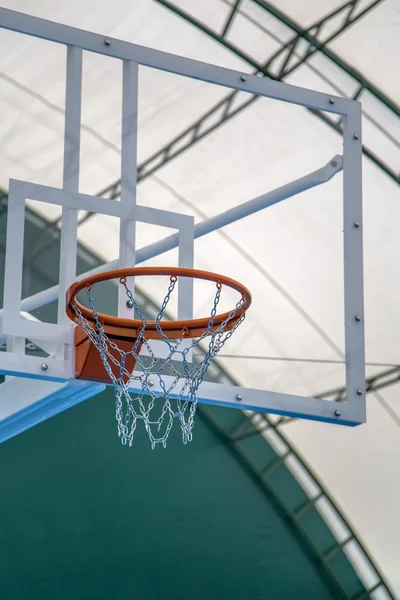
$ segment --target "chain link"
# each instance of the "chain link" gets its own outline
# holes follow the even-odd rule
[[[76,304],[72,305],[77,317],[77,321],[100,354],[107,373],[114,387],[116,412],[117,431],[123,445],[132,446],[138,422],[142,420],[153,450],[158,443],[165,447],[175,420],[179,422],[182,434],[183,443],[191,442],[197,405],[197,394],[210,363],[244,320],[245,314],[235,320],[238,310],[244,305],[243,297],[235,306],[223,323],[214,329],[214,320],[221,297],[222,285],[218,282],[207,328],[199,338],[193,339],[190,345],[181,350],[180,346],[186,333],[184,330],[178,340],[170,340],[162,330],[161,321],[175,287],[177,278],[171,277],[168,289],[154,323],[160,337],[168,347],[168,354],[166,358],[160,359],[156,357],[146,337],[146,328],[148,323],[127,285],[125,277],[120,279],[132,308],[142,322],[142,326],[129,352],[124,352],[106,335],[96,309],[90,286],[86,288],[88,302],[92,312],[95,328],[90,324]],[[197,348],[201,342],[209,343],[201,361],[196,364],[189,363],[187,357],[190,350]],[[129,354],[135,359],[136,369],[132,374],[125,367]],[[140,356],[140,350],[143,344],[147,349],[148,357]],[[179,360],[180,370],[174,365]],[[113,373],[113,366],[118,376]],[[165,376],[173,377],[166,380]]]

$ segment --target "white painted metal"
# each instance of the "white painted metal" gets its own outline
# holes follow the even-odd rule
[[[23,182],[11,180],[9,196],[11,218],[7,222],[7,242],[11,248],[6,257],[6,285],[2,318],[2,334],[11,337],[20,336],[18,350],[13,363],[14,352],[7,352],[7,357],[0,355],[1,370],[5,373],[20,376],[21,372],[46,379],[54,379],[73,377],[74,367],[74,357],[72,339],[73,326],[70,321],[55,324],[39,322],[35,320],[29,321],[21,317],[18,307],[21,303],[21,298],[23,263],[23,236],[12,235],[14,231],[23,231],[25,203],[26,198],[75,209],[82,208],[118,217],[124,222],[143,222],[178,230],[179,248],[179,266],[193,268],[194,240],[194,217],[187,215],[141,206],[136,206],[107,199],[74,193],[70,191]],[[21,365],[21,353],[25,346],[25,337],[32,339],[41,347],[52,341],[65,346],[65,353],[47,359],[48,369],[42,372],[40,363],[33,356],[23,356],[23,369]],[[193,318],[193,279],[183,278],[180,283],[178,313],[178,318]],[[152,341],[151,346],[154,353],[161,358],[165,357],[166,347],[162,342]],[[65,292],[61,301],[65,304]],[[191,352],[186,357],[191,360]]]
[[[33,321],[29,322],[20,318],[23,259],[23,235],[15,236],[12,232],[24,230],[24,216],[25,202],[26,198],[70,208],[87,210],[118,217],[122,220],[134,220],[177,229],[179,240],[179,262],[181,266],[193,267],[194,220],[192,216],[141,206],[131,206],[112,200],[75,193],[65,190],[10,179],[9,199],[10,207],[7,228],[6,266],[5,275],[7,283],[5,290],[2,318],[2,333],[6,334],[57,340],[59,342],[70,343],[71,326],[68,322],[64,324],[52,324]],[[186,280],[182,282],[185,299],[181,304],[184,314],[191,314],[188,303],[192,299],[191,280]],[[65,302],[65,293],[61,300]]]
[[[82,50],[74,46],[67,46],[66,82],[65,119],[64,144],[63,188],[75,193],[79,193],[80,142],[81,134],[81,108],[82,86]],[[59,285],[58,310],[58,323],[65,324],[68,318],[65,313],[64,302],[66,292],[68,288],[74,281],[76,277],[77,243],[77,226],[78,212],[77,208],[63,205],[62,210]]]
[[[23,353],[9,352],[2,352],[0,357],[1,371],[3,374],[20,377],[25,377],[49,381],[55,381],[64,382],[74,377],[74,364],[72,360],[67,360],[55,357],[46,357],[45,362],[42,357],[34,356],[29,356]],[[42,366],[44,362],[48,365],[48,369],[43,371]]]
[[[354,425],[364,421],[364,411],[361,410],[363,397],[359,397],[359,402],[335,403],[304,397],[209,383],[203,383],[199,391],[199,397],[201,401],[223,406],[236,407],[328,421],[339,422],[335,414],[336,409],[341,411],[340,423]],[[49,368],[45,373],[41,369],[43,358],[5,353],[1,357],[3,373],[56,381],[68,381],[73,375],[73,362],[47,358]],[[185,232],[180,241],[180,266],[187,266],[189,260],[193,260],[194,221],[192,217],[145,207],[137,207],[137,220],[169,227],[175,226],[181,232]],[[67,194],[57,189],[14,181],[11,190],[13,198],[19,198],[21,205],[25,195],[38,199],[44,197],[46,202],[52,199],[54,203],[72,200],[76,204],[81,204],[76,196],[82,197],[81,202],[85,203],[85,195]],[[47,325],[49,329],[45,337],[52,337],[51,333],[61,326],[23,321],[17,333],[25,332],[27,336],[42,334]],[[107,199],[98,199],[103,201],[102,208],[109,210],[108,203],[119,204]],[[7,311],[5,307],[5,323],[10,323]],[[19,216],[18,226],[23,226],[23,216]],[[237,394],[245,400],[239,403],[236,399]],[[345,306],[349,313],[353,306]],[[30,326],[39,326],[31,332]],[[8,327],[3,328],[8,332]]]
[[[357,413],[362,421],[366,421],[365,380],[364,317],[363,294],[363,255],[362,232],[362,156],[361,133],[361,107],[359,103],[354,103],[343,121],[343,140],[344,148],[343,181],[344,269],[345,330],[346,380],[347,404],[357,405]]]
[[[68,45],[64,180],[64,190],[17,181],[10,181],[6,270],[7,283],[4,303],[2,332],[10,336],[40,338],[68,344],[71,338],[71,326],[63,324],[64,314],[57,325],[23,321],[20,317],[20,309],[29,310],[52,300],[59,293],[61,306],[66,287],[75,276],[76,248],[76,210],[81,209],[120,218],[120,259],[95,271],[131,264],[135,259],[135,222],[140,221],[176,228],[178,233],[136,252],[136,263],[179,246],[179,266],[193,266],[193,240],[300,192],[327,181],[344,167],[345,322],[346,326],[346,367],[348,391],[347,402],[338,404],[317,399],[209,383],[202,383],[199,394],[200,401],[212,403],[355,425],[365,420],[363,298],[362,275],[360,110],[357,102],[229,70],[116,40],[106,45],[102,36],[0,8],[0,27]],[[214,84],[341,115],[344,123],[344,158],[336,157],[325,167],[272,192],[263,195],[194,226],[192,217],[136,205],[137,85],[138,64]],[[83,49],[123,60],[122,157],[121,161],[122,179],[121,202],[78,193],[81,77],[81,53]],[[61,205],[63,209],[63,231],[62,251],[67,257],[59,289],[53,288],[21,302],[22,262],[23,235],[15,236],[15,231],[24,234],[24,207],[26,198]],[[61,361],[59,356],[49,357],[46,372],[41,369],[42,359],[21,354],[21,344],[12,342],[19,352],[6,352],[1,358],[1,369],[4,373],[63,382],[71,378],[73,371],[72,355]],[[190,319],[193,299],[192,280],[184,279],[180,282],[178,315]],[[119,296],[119,314],[126,314],[125,297]],[[239,403],[236,398],[239,394],[244,399]]]
[[[198,397],[200,402],[216,405],[228,408],[236,408],[277,414],[336,423],[353,426],[361,423],[358,407],[351,403],[333,402],[295,395],[278,393],[262,390],[234,386],[203,381],[199,388]],[[24,357],[20,359],[20,371],[16,380],[28,378],[42,379],[41,383],[54,382],[69,383],[73,373],[66,371],[64,361],[57,361],[57,366],[49,367],[50,375],[46,379],[41,375],[40,368],[43,363],[43,357]],[[153,391],[163,393],[159,382],[155,378]],[[163,376],[167,387],[172,384],[172,376]],[[7,356],[5,363],[5,372],[15,372],[7,370],[7,363],[11,361],[11,356]],[[341,414],[340,421],[334,414],[338,409]],[[132,391],[139,391],[139,388],[132,387]],[[56,394],[57,388],[55,387],[52,393]],[[99,392],[105,388],[100,386]],[[241,397],[239,402],[237,396]]]
[[[339,419],[335,415],[335,411],[341,411],[340,424],[352,426],[361,424],[358,407],[353,404],[340,402],[334,402],[313,398],[249,388],[203,381],[199,387],[198,398],[199,402],[216,405],[227,408],[239,408],[243,410],[248,410],[322,421],[338,423]],[[152,391],[162,393],[162,389],[155,377]],[[172,384],[173,378],[168,376],[163,376],[167,389]],[[141,388],[132,386],[132,391],[139,392]],[[179,391],[179,383],[176,387],[177,394]]]
[[[20,305],[19,301],[21,297],[22,285],[23,243],[25,226],[24,211],[24,199],[22,195],[22,190],[10,180],[9,189],[9,202],[7,217],[6,261],[5,262],[5,274],[4,279],[6,283],[4,293],[2,320],[2,333],[7,333],[10,335],[17,335],[17,332],[6,331],[6,328],[9,323],[13,324],[18,322],[20,318]],[[18,235],[14,234],[18,231]],[[18,268],[20,264],[22,268]]]
[[[121,193],[120,204],[128,208],[136,208],[137,162],[137,141],[138,119],[138,65],[130,61],[123,61],[122,132],[121,147]],[[120,219],[119,246],[119,262],[120,268],[135,267],[136,231],[136,225],[135,220]],[[124,288],[118,287],[118,316],[125,318],[132,317],[132,310],[127,307],[126,300],[126,294]],[[134,292],[134,282],[132,277],[127,280],[130,289]]]
[[[329,95],[276,81],[247,74],[243,77],[243,73],[163,52],[115,39],[107,38],[110,44],[106,46],[104,36],[30,16],[6,9],[0,9],[0,26],[6,29],[16,31],[58,43],[77,46],[85,50],[124,60],[133,61],[141,65],[221,86],[283,101],[343,115],[347,114],[353,101],[333,95]]]

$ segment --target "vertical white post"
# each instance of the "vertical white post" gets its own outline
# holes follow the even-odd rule
[[[11,336],[7,336],[7,341],[6,348],[7,352],[12,352],[16,354],[25,355],[25,338],[21,337]],[[14,376],[5,375],[5,383],[15,378]]]
[[[345,335],[346,371],[346,401],[357,408],[357,418],[361,421],[365,421],[365,407],[366,403],[365,376],[364,325],[363,290],[363,254],[362,231],[362,155],[361,132],[361,104],[353,103],[351,109],[343,119],[343,193],[344,205],[343,212],[344,234],[344,269]]]
[[[25,199],[21,194],[20,186],[14,181],[10,179],[9,186],[6,244],[4,282],[4,302],[3,307],[4,311],[1,317],[2,331],[5,325],[10,325],[15,327],[20,319],[20,308],[22,291],[23,273],[24,246],[25,226]]]
[[[194,216],[190,221],[190,226],[188,217],[185,224],[179,230],[179,267],[193,268],[194,264]],[[193,278],[178,278],[178,319],[193,319],[193,306],[194,284]],[[188,339],[181,342],[180,350],[190,348],[192,340]],[[193,360],[193,349],[190,349],[185,358],[190,362]]]
[[[74,46],[67,46],[66,89],[65,114],[64,149],[63,182],[63,189],[75,192],[79,191],[80,142],[81,120],[82,68],[82,49]],[[60,258],[60,279],[58,303],[58,324],[69,322],[65,310],[65,295],[68,288],[76,278],[77,236],[77,209],[62,207]]]
[[[185,220],[187,222],[179,229],[179,267],[193,268],[194,264],[194,218],[190,219],[189,215]],[[178,319],[193,319],[193,300],[194,282],[192,278],[178,278]]]
[[[138,66],[135,62],[124,60],[123,66],[122,126],[121,155],[121,203],[131,208],[136,205],[137,167],[137,141],[138,119]],[[120,219],[119,258],[119,268],[135,267],[135,243],[136,221]],[[123,286],[118,287],[118,317],[133,318],[132,308],[127,308],[127,297]],[[129,289],[133,292],[133,277],[127,281]]]

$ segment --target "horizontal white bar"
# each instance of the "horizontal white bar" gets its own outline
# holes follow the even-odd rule
[[[354,426],[365,422],[363,410],[358,411],[356,405],[343,402],[335,402],[314,398],[261,390],[203,381],[198,390],[198,401],[202,403],[258,412],[263,412],[346,425]],[[73,379],[72,368],[68,369],[65,364],[58,360],[7,353],[3,353],[6,360],[2,362],[2,372],[24,378],[31,378],[64,382]],[[151,375],[153,383],[152,391],[162,396],[163,392],[158,375]],[[167,389],[174,381],[175,377],[163,375],[163,380]],[[141,392],[141,386],[133,380],[130,390],[134,392]],[[183,382],[177,384],[171,397],[176,397]],[[44,372],[41,364],[46,364],[49,368]],[[140,377],[141,372],[135,372],[134,376]],[[340,412],[340,416],[335,415],[336,410]]]
[[[4,335],[18,336],[30,339],[36,338],[59,343],[72,343],[73,325],[71,321],[63,325],[48,323],[39,320],[36,322],[19,319],[15,321],[6,319],[2,319],[1,328],[1,334],[0,341]],[[39,346],[46,350],[40,343]]]
[[[33,337],[30,337],[29,340],[39,348],[43,349],[47,354],[51,355],[55,353],[57,349],[57,344],[54,342],[40,338],[37,339]],[[41,323],[41,321],[29,313],[24,311],[20,311],[20,317],[24,320],[31,322],[37,322]],[[0,336],[0,345],[2,341],[3,336]],[[27,336],[24,334],[24,338]],[[4,336],[5,340],[6,340],[6,336]]]
[[[130,219],[174,229],[182,229],[186,227],[190,227],[194,219],[192,216],[184,214],[151,207],[124,204],[119,201],[75,192],[20,180],[10,179],[9,188],[11,193],[21,202],[28,199],[80,210],[117,217],[123,219]]]
[[[135,220],[145,223],[157,225],[169,228],[182,230],[186,228],[191,228],[193,225],[194,217],[190,215],[150,207],[146,207],[141,205],[136,205],[136,211]]]
[[[0,372],[6,375],[52,381],[65,382],[74,378],[74,365],[72,361],[59,360],[51,357],[44,357],[31,356],[14,352],[1,352],[0,357]],[[48,365],[44,370],[41,365]]]
[[[356,406],[340,402],[335,402],[314,398],[229,385],[203,381],[199,387],[198,394],[198,401],[203,403],[258,412],[263,412],[300,418],[332,422],[336,424],[355,426],[364,422],[362,410],[358,414]],[[159,382],[159,376],[153,374],[150,379],[153,381],[152,392],[163,394],[163,390]],[[176,378],[163,375],[162,378],[167,389]],[[137,392],[141,391],[141,386],[133,380],[130,390]],[[184,379],[174,387],[175,394],[170,395],[175,398]],[[339,410],[340,416],[334,414]],[[133,373],[139,377],[141,373]]]
[[[90,195],[73,192],[69,190],[56,188],[19,180],[10,179],[10,190],[14,190],[21,198],[38,201],[70,208],[103,214],[120,218],[135,218],[132,208],[124,206],[118,201]]]
[[[354,101],[278,82],[268,79],[242,73],[137,45],[127,42],[107,37],[107,46],[105,42],[106,36],[101,35],[1,8],[0,13],[0,27],[58,43],[76,46],[86,50],[120,59],[133,61],[141,65],[214,84],[312,108],[343,115],[347,114],[349,107]]]

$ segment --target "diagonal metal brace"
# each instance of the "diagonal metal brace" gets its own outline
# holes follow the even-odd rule
[[[194,227],[194,238],[196,239],[208,234],[298,194],[327,182],[344,168],[342,156],[336,154],[328,163],[321,168],[291,182],[208,219],[203,220]],[[137,264],[164,253],[178,246],[178,235],[174,234],[152,244],[144,247],[137,251],[136,258]],[[50,303],[58,298],[58,286],[54,286],[22,300],[21,305],[21,311],[31,311]],[[77,277],[78,280],[88,276],[119,268],[119,261],[115,260],[87,272]],[[3,311],[0,310],[0,318]]]

